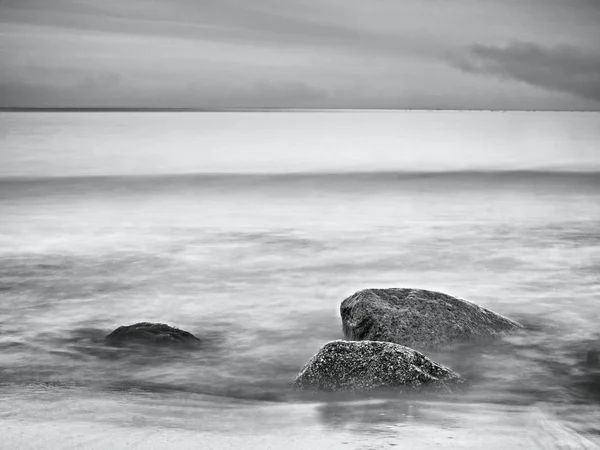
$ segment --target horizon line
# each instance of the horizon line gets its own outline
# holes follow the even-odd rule
[[[414,176],[475,175],[557,175],[561,176],[584,175],[588,176],[595,175],[600,175],[600,168],[595,168],[590,170],[557,168],[526,168],[522,169],[482,169],[418,170],[395,170],[333,171],[305,171],[283,172],[204,172],[166,173],[140,173],[118,174],[84,174],[62,175],[0,175],[0,182],[61,180],[82,179],[162,178],[191,177],[217,178],[222,177],[251,178],[274,178],[289,177],[293,178],[312,177],[331,177],[390,176]]]
[[[401,112],[419,111],[434,112],[554,112],[577,113],[600,113],[600,107],[596,109],[503,109],[473,108],[451,109],[453,108],[331,108],[285,107],[244,107],[210,108],[188,107],[90,107],[86,106],[76,107],[26,107],[0,106],[0,112],[212,112],[216,113],[221,112]]]

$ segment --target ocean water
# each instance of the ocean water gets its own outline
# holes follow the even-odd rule
[[[600,349],[600,177],[595,173],[537,172],[461,172],[433,173],[399,172],[273,175],[163,175],[3,178],[0,182],[0,419],[39,423],[51,421],[117,424],[132,429],[168,429],[257,436],[294,428],[310,436],[338,436],[345,448],[390,445],[417,429],[441,435],[450,449],[453,429],[473,432],[498,425],[495,448],[501,448],[504,433],[525,433],[537,427],[539,434],[523,437],[523,448],[579,448],[580,442],[597,443],[600,430],[600,368],[588,355]],[[523,323],[528,330],[484,345],[464,344],[429,352],[428,356],[464,375],[469,381],[468,391],[441,397],[402,395],[330,397],[290,392],[289,384],[312,355],[327,341],[343,338],[338,306],[345,297],[366,287],[411,287],[437,290],[470,300]],[[142,321],[163,322],[190,331],[205,342],[197,351],[131,351],[106,348],[99,340],[118,326]]]

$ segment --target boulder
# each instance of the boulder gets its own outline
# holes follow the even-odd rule
[[[143,322],[117,328],[104,339],[104,342],[111,345],[122,345],[130,343],[168,345],[197,344],[202,341],[189,332],[164,324]]]
[[[370,391],[384,389],[415,389],[426,385],[438,388],[448,389],[452,386],[463,382],[460,376],[452,370],[433,361],[417,351],[394,343],[373,341],[351,341],[337,340],[325,344],[305,366],[292,383],[293,388],[300,390],[335,391]]]
[[[391,288],[389,289],[367,289],[359,291],[343,301],[340,308],[344,337],[349,340],[372,340],[392,342],[420,350],[433,348],[448,343],[470,341],[509,332],[520,330],[524,327],[516,322],[487,309],[470,302],[437,292],[419,289]]]

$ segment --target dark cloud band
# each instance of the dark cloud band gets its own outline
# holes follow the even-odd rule
[[[502,47],[479,45],[472,46],[467,54],[453,60],[453,65],[462,71],[517,80],[542,89],[572,94],[590,100],[600,101],[600,53],[592,53],[570,46],[547,47],[523,42],[515,42]]]

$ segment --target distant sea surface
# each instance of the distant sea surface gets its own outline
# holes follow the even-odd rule
[[[596,443],[600,430],[600,368],[588,361],[588,352],[600,349],[600,177],[596,173],[511,172],[387,173],[349,174],[124,176],[0,179],[0,419],[113,422],[135,428],[158,427],[228,433],[268,433],[295,426],[325,435],[341,433],[350,446],[382,439],[400,439],[407,426],[427,425],[432,433],[458,429],[477,431],[484,416],[518,434],[519,426],[543,428],[524,448],[562,448],[572,437]],[[327,341],[342,338],[339,303],[351,293],[366,287],[411,287],[437,290],[470,300],[523,323],[528,332],[485,345],[459,345],[427,354],[471,380],[468,392],[437,399],[396,396],[376,399],[303,396],[290,392],[289,384],[312,355]],[[115,327],[142,321],[163,322],[189,331],[205,341],[200,351],[136,353],[106,349],[99,341]],[[538,412],[563,435],[540,426]]]

